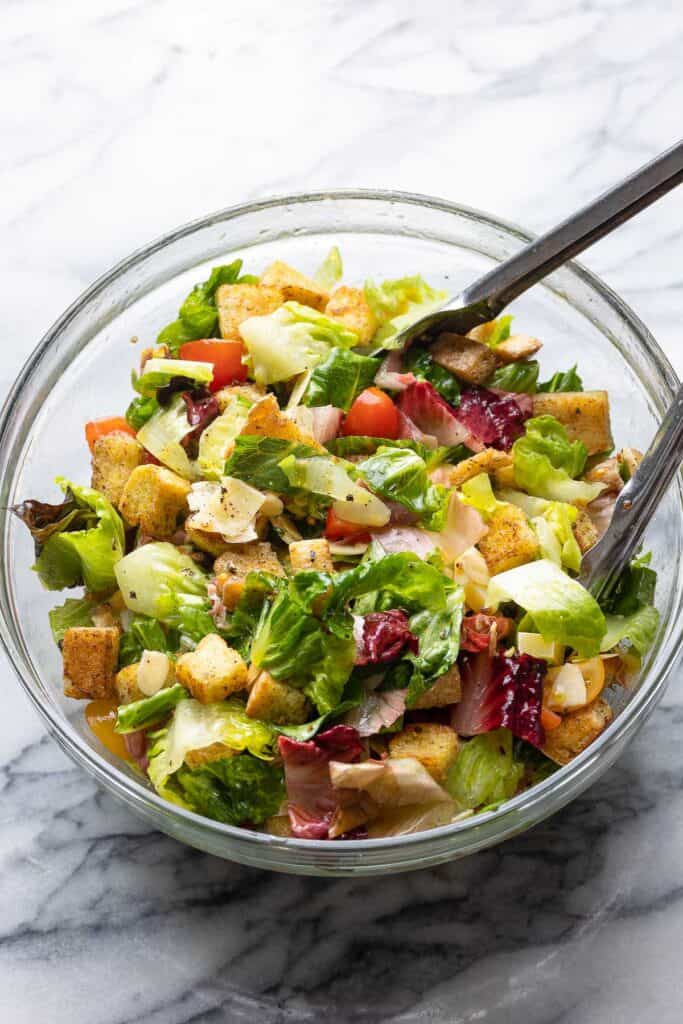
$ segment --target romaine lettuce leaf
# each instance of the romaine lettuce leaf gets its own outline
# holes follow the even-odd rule
[[[25,509],[37,503],[27,502],[13,510],[29,527],[36,543],[37,559],[33,567],[45,587],[51,591],[84,584],[92,594],[107,594],[115,589],[114,567],[123,554],[125,543],[123,523],[118,513],[102,494],[92,488],[76,485],[58,476],[56,481],[65,493],[65,501],[59,506],[40,506],[44,509],[53,509],[56,517],[49,525],[32,526],[30,514]]]
[[[208,385],[213,380],[213,365],[206,362],[179,359],[151,358],[145,363],[142,374],[134,379],[134,386],[141,396],[148,396],[155,393],[159,389],[165,387],[175,378],[181,378],[192,382],[199,386]]]
[[[474,508],[482,514],[486,520],[490,519],[498,510],[504,508],[504,503],[495,498],[492,488],[490,478],[486,473],[481,473],[461,484],[460,494],[462,501]]]
[[[157,344],[167,344],[172,355],[176,355],[181,345],[187,341],[214,336],[217,324],[218,316],[215,304],[215,292],[221,284],[238,283],[242,262],[240,258],[230,264],[214,267],[207,281],[196,285],[180,307],[178,319],[165,327],[157,337]]]
[[[416,514],[423,525],[430,530],[442,531],[446,523],[450,494],[447,487],[430,482],[425,461],[415,452],[408,449],[391,446],[382,446],[376,453],[357,465],[357,471],[375,493],[389,501],[396,501]]]
[[[282,381],[286,381],[315,367],[326,359],[332,348],[351,348],[358,344],[358,335],[343,324],[311,308],[289,301],[270,315],[250,317],[240,325],[240,333],[246,345],[253,377],[258,384],[269,385]]]
[[[139,614],[149,616],[171,626],[184,627],[188,621],[193,622],[197,612],[208,612],[209,604],[207,594],[208,577],[191,558],[169,542],[152,542],[139,547],[120,560],[115,567],[116,579],[124,601],[129,609]]]
[[[173,630],[166,631],[156,619],[141,615],[134,615],[129,625],[121,637],[119,649],[119,666],[124,667],[139,661],[145,650],[155,650],[170,654],[178,650],[179,640],[177,632]]]
[[[634,558],[631,563],[622,573],[616,584],[604,600],[600,600],[604,611],[621,616],[627,616],[635,612],[644,606],[653,604],[657,579],[657,572],[650,567],[651,555],[648,553]]]
[[[279,467],[287,478],[290,487],[297,491],[306,491],[319,497],[334,499],[334,511],[343,519],[370,528],[378,528],[388,524],[390,517],[390,510],[374,495],[354,481],[349,474],[346,466],[332,456],[316,456],[301,459],[292,454],[288,456],[279,463]]]
[[[537,389],[537,380],[540,366],[536,360],[526,360],[507,364],[496,369],[487,383],[487,387],[500,389],[509,392],[534,394]]]
[[[514,758],[512,733],[507,729],[500,729],[478,735],[463,744],[444,782],[444,787],[461,807],[475,809],[502,802],[515,795],[524,773],[524,764]]]
[[[69,597],[63,604],[52,609],[48,613],[50,625],[55,643],[59,644],[63,640],[66,630],[73,627],[88,627],[93,625],[92,613],[97,606],[95,602],[87,598],[74,599]]]
[[[314,368],[304,396],[304,404],[308,406],[319,406],[330,405],[348,411],[356,397],[373,382],[380,360],[359,354],[344,348],[333,348],[325,360]]]
[[[125,417],[130,426],[137,432],[157,411],[160,407],[155,394],[144,396],[139,396],[133,399],[129,404],[126,410]]]
[[[319,454],[317,450],[305,444],[281,439],[254,435],[236,436],[234,448],[225,465],[225,475],[235,477],[260,490],[270,490],[280,494],[296,494],[298,489],[291,485],[287,476],[280,466],[280,462],[291,456],[297,459],[306,459]]]
[[[211,480],[218,480],[223,476],[226,459],[233,446],[232,442],[237,438],[245,424],[253,402],[244,395],[236,394],[231,396],[225,410],[202,431],[199,441],[197,465],[202,475]]]
[[[343,265],[340,251],[337,246],[332,246],[327,255],[313,276],[314,281],[323,288],[329,291],[340,281],[343,275]]]
[[[593,484],[571,479],[582,473],[586,460],[586,448],[581,441],[570,442],[565,428],[552,416],[544,415],[527,420],[525,427],[525,435],[517,440],[512,447],[514,476],[516,485],[531,494],[551,500],[585,505],[596,498],[604,488],[602,484]]]
[[[598,653],[606,628],[605,617],[592,595],[579,583],[568,576],[553,561],[543,558],[493,576],[490,580],[486,602],[487,607],[496,608],[501,602],[512,600],[531,615],[538,632],[548,641],[556,641],[572,647],[583,657],[591,657]]]
[[[418,637],[419,644],[418,653],[408,653],[404,659],[413,665],[414,670],[410,678],[406,702],[409,708],[440,677],[450,669],[457,659],[460,647],[460,634],[464,603],[464,590],[458,585],[452,585],[447,589],[446,606],[443,612],[422,611],[415,614],[409,619],[411,632]]]
[[[490,321],[488,325],[490,329],[485,338],[485,342],[489,347],[494,348],[502,342],[506,340],[510,337],[511,329],[511,325],[513,318],[512,314],[499,317],[495,321]]]
[[[437,310],[447,298],[447,292],[434,289],[427,284],[420,275],[385,281],[378,286],[371,280],[366,280],[364,288],[366,300],[372,309],[380,326],[373,340],[373,345],[377,350],[401,347],[396,335],[422,317]]]
[[[578,573],[581,565],[581,551],[572,528],[578,516],[578,512],[575,506],[560,502],[545,502],[546,507],[539,515],[532,517],[531,522],[538,536],[542,558],[547,558]]]
[[[443,367],[436,363],[428,351],[417,344],[413,344],[404,357],[405,368],[413,373],[417,379],[429,382],[445,400],[455,407],[460,403],[460,386],[457,378]]]
[[[577,371],[577,366],[575,365],[567,371],[561,371],[557,372],[547,381],[538,384],[537,389],[538,393],[575,392],[579,392],[583,391],[583,386],[581,378]]]
[[[653,606],[644,606],[626,616],[606,614],[606,622],[607,630],[600,645],[601,652],[609,651],[623,641],[627,641],[641,656],[645,654],[654,641],[659,623],[659,613]]]
[[[285,796],[284,775],[282,766],[267,763],[248,754],[243,754],[208,763],[199,769],[190,770],[187,766],[180,767],[173,780],[182,788],[185,801],[195,812],[236,827],[245,823],[260,824],[272,815],[276,814]]]
[[[176,393],[167,407],[159,407],[145,424],[138,431],[138,439],[143,446],[163,464],[187,480],[196,480],[199,475],[196,465],[192,463],[180,442],[192,429],[187,417],[187,407],[181,395]]]
[[[115,731],[120,734],[131,733],[158,723],[167,717],[180,701],[190,698],[188,692],[181,684],[177,683],[172,686],[164,688],[153,695],[118,707]]]

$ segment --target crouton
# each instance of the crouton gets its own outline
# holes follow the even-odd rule
[[[145,455],[142,445],[133,437],[122,431],[115,431],[97,439],[93,445],[91,486],[103,494],[113,505],[118,506],[126,483],[133,471],[144,463]]]
[[[72,627],[65,630],[62,647],[63,659],[64,693],[68,698],[93,700],[115,697],[115,675],[118,658],[120,633],[119,629],[110,627]]]
[[[324,538],[313,540],[304,540],[288,544],[292,570],[296,572],[311,569],[326,572],[334,572],[334,567],[328,541]]]
[[[303,443],[316,450],[327,455],[327,450],[280,410],[276,397],[272,394],[268,394],[250,409],[247,420],[241,431],[241,435],[255,435],[276,438]]]
[[[624,483],[619,470],[619,463],[617,457],[610,457],[598,463],[585,473],[585,479],[590,482],[603,484],[603,494],[609,493],[618,494],[623,487]]]
[[[283,682],[276,680],[266,671],[261,671],[251,687],[245,711],[250,717],[280,725],[305,723],[309,710],[309,704],[303,692]]]
[[[512,457],[510,453],[501,451],[491,448],[485,448],[484,450],[454,465],[441,465],[430,475],[434,481],[450,487],[459,487],[464,483],[483,472],[491,474],[505,467],[512,466]]]
[[[233,610],[242,592],[247,575],[252,571],[262,571],[281,577],[285,575],[284,569],[270,543],[254,541],[239,545],[233,545],[216,559],[214,566],[216,577],[216,585],[225,606],[229,611]]]
[[[455,664],[443,675],[424,693],[411,705],[412,709],[427,709],[447,706],[461,701],[461,680],[458,668]]]
[[[447,725],[436,723],[412,723],[389,739],[389,753],[391,758],[416,758],[437,782],[444,779],[458,752],[459,740],[455,731]]]
[[[495,512],[488,523],[489,529],[487,534],[479,541],[478,546],[486,561],[490,574],[495,575],[533,560],[537,556],[539,549],[538,539],[523,510],[513,504],[506,504]]]
[[[261,286],[279,289],[286,301],[295,301],[323,312],[330,298],[329,292],[323,288],[313,280],[281,261],[276,261],[264,271],[261,277]]]
[[[214,394],[220,413],[224,413],[230,404],[238,397],[245,399],[249,404],[254,404],[262,399],[265,394],[265,390],[256,384],[249,383],[241,385],[233,385],[222,388]]]
[[[533,416],[551,415],[564,425],[570,440],[581,440],[585,445],[589,455],[610,450],[614,446],[611,433],[608,395],[606,391],[588,391],[590,392],[542,393],[533,396]]]
[[[588,551],[598,540],[598,532],[588,514],[583,510],[579,510],[577,517],[572,527],[575,538],[582,554]]]
[[[143,699],[144,695],[138,685],[138,676],[139,662],[128,665],[123,668],[116,674],[114,687],[115,689],[115,694],[119,704],[126,704]]]
[[[516,362],[520,360],[525,359],[536,353],[542,346],[541,341],[529,335],[521,334],[511,335],[505,340],[496,345],[492,350],[498,361],[505,364]]]
[[[495,370],[498,364],[493,350],[475,340],[452,333],[442,333],[430,349],[430,354],[437,363],[467,383],[477,385],[484,384]]]
[[[284,301],[283,293],[277,288],[250,284],[223,284],[216,290],[215,301],[218,315],[221,338],[232,340],[242,340],[238,329],[241,323],[253,316],[260,316],[269,314],[276,310]]]
[[[545,755],[560,765],[566,764],[590,745],[612,720],[613,715],[609,704],[601,697],[588,706],[564,716],[560,725],[556,728],[546,733],[545,743],[542,749]]]
[[[341,322],[347,327],[358,335],[360,346],[369,344],[377,329],[378,324],[374,313],[367,301],[363,289],[344,286],[340,286],[332,294],[325,308],[325,313],[332,318]]]
[[[215,742],[205,747],[191,750],[185,754],[185,762],[190,769],[195,769],[200,767],[205,764],[224,759],[229,758],[235,755],[236,751],[231,748],[224,743],[220,742]]]
[[[200,550],[217,557],[229,550],[230,546],[221,535],[200,530],[195,529],[188,525],[190,517],[185,521],[185,531],[188,541]]]
[[[643,458],[643,454],[638,450],[634,448],[627,447],[622,449],[617,456],[620,467],[624,473],[625,480],[629,480],[635,472]]]
[[[247,677],[247,666],[237,651],[233,650],[218,634],[209,634],[200,641],[195,650],[180,656],[176,663],[176,676],[179,682],[188,688],[195,699],[204,704],[220,701],[245,688]]]
[[[120,511],[129,525],[140,527],[143,533],[156,538],[167,538],[175,532],[179,514],[184,510],[191,487],[190,483],[165,467],[153,465],[142,465],[133,470],[125,485],[119,504]]]

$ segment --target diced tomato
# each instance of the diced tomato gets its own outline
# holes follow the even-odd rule
[[[247,368],[242,362],[244,347],[240,341],[229,341],[217,339],[201,339],[184,343],[180,348],[179,355],[181,359],[194,360],[213,364],[213,380],[209,386],[210,390],[214,392],[227,385],[238,382],[244,382],[247,378]]]
[[[398,438],[400,426],[398,410],[391,399],[386,393],[375,387],[371,387],[364,390],[353,403],[342,425],[342,433],[347,436],[360,435],[393,439]]]
[[[328,511],[325,529],[324,533],[326,538],[331,541],[347,541],[350,543],[369,543],[371,539],[370,534],[359,529],[358,525],[342,519],[337,516],[331,507]]]
[[[542,706],[541,711],[541,723],[545,731],[548,732],[552,731],[560,725],[562,721],[562,717],[545,706]]]
[[[109,417],[88,422],[85,427],[85,434],[88,445],[92,453],[96,441],[100,438],[114,432],[123,432],[134,437],[136,432],[123,417]]]

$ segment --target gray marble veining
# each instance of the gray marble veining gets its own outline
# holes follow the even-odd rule
[[[266,194],[329,186],[380,186],[432,193],[486,209],[539,230],[665,146],[681,134],[683,11],[673,0],[484,0],[476,5],[459,0],[303,0],[287,7],[265,0],[243,5],[119,0],[55,5],[42,0],[4,0],[0,22],[0,215],[3,330],[0,399],[43,330],[80,291],[116,259],[171,227],[208,210]],[[681,673],[631,749],[593,790],[537,829],[493,851],[442,868],[381,880],[316,880],[272,875],[214,860],[149,831],[72,765],[48,738],[0,658],[3,692],[0,743],[0,1019],[5,1024],[181,1024],[318,1022],[609,1024],[680,1021],[680,948],[683,931],[683,805]],[[634,306],[683,372],[683,196],[676,192],[596,247],[584,259]]]

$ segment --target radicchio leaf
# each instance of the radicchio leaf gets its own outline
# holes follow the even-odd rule
[[[420,381],[410,385],[401,393],[396,401],[397,407],[420,431],[435,437],[438,444],[449,445],[468,444],[469,428],[455,416],[455,409],[441,397],[433,385],[425,381]]]
[[[538,747],[543,745],[545,736],[541,721],[541,707],[544,679],[547,667],[545,662],[526,654],[512,656],[498,655],[494,657],[484,652],[477,654],[464,654],[460,660],[462,687],[462,699],[453,710],[452,725],[460,735],[470,736],[504,727],[510,729],[514,735]]]
[[[457,419],[467,430],[479,447],[488,446],[508,451],[516,439],[524,433],[524,423],[532,414],[530,396],[509,393],[481,388],[470,388],[462,391],[460,404],[454,414]]]
[[[212,421],[218,416],[220,411],[216,397],[206,389],[201,388],[190,391],[185,391],[181,394],[186,406],[188,422],[193,429],[186,434],[180,442],[190,459],[196,459],[198,454],[198,445],[201,434]]]
[[[363,666],[389,663],[395,660],[408,650],[416,654],[419,648],[418,638],[411,632],[408,618],[402,610],[389,610],[383,612],[371,613],[363,617],[363,625],[359,648],[357,649],[355,664]]]
[[[473,653],[488,651],[493,654],[499,642],[510,634],[514,626],[513,620],[502,616],[492,616],[481,613],[464,616],[461,626],[461,638],[460,649]]]
[[[14,506],[10,509],[28,528],[35,542],[36,555],[40,554],[43,546],[52,535],[65,531],[72,527],[79,529],[95,524],[96,514],[90,509],[79,506],[71,490],[67,490],[63,502],[56,504],[43,503],[37,500],[28,500]]]

